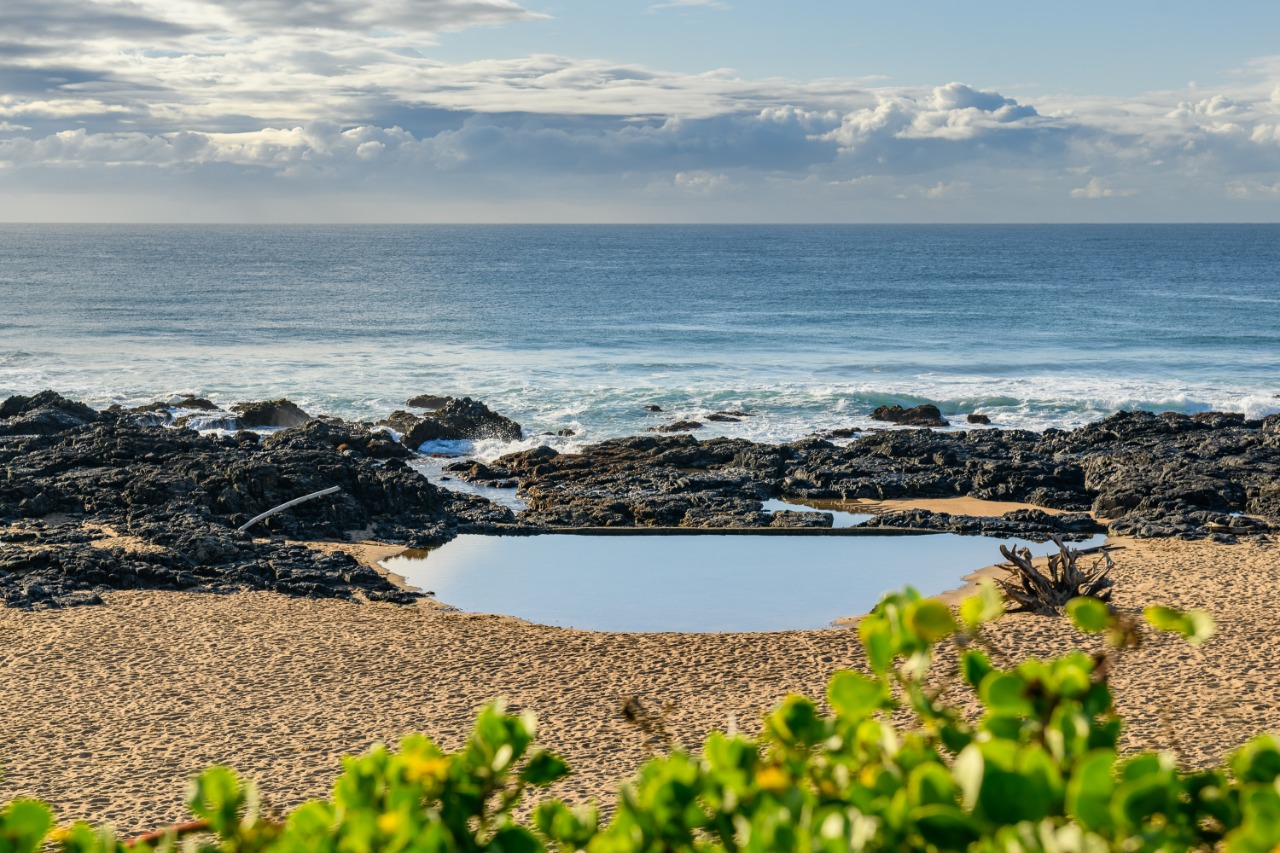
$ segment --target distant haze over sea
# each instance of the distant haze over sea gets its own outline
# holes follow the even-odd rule
[[[287,396],[310,411],[364,419],[384,415],[416,393],[471,395],[522,422],[528,433],[575,428],[577,442],[633,433],[666,420],[734,408],[752,413],[740,423],[709,424],[699,435],[739,435],[760,440],[791,440],[821,429],[866,425],[878,404],[936,402],[947,416],[979,411],[1004,427],[1071,427],[1128,407],[1189,412],[1226,408],[1256,416],[1280,410],[1280,233],[1278,225],[934,226],[313,226],[275,227],[0,225],[0,397],[49,387],[101,407],[196,393],[222,403]]]

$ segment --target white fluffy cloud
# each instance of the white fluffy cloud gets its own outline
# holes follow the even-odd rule
[[[0,19],[0,190],[21,193],[185,189],[194,197],[212,187],[254,193],[312,188],[337,193],[410,193],[448,200],[484,196],[547,200],[557,193],[626,203],[673,199],[667,216],[682,217],[687,202],[738,220],[745,204],[766,218],[792,210],[797,218],[897,217],[961,204],[990,219],[1107,209],[1135,216],[1275,215],[1280,183],[1280,58],[1259,58],[1214,92],[1191,85],[1138,98],[1019,97],[955,82],[917,89],[885,88],[854,80],[749,80],[722,68],[692,74],[602,60],[543,55],[453,63],[428,58],[438,33],[532,19],[539,13],[509,0],[4,0]],[[679,0],[664,6],[719,7],[721,2]]]

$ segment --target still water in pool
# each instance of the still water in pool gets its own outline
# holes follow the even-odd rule
[[[1053,544],[942,534],[915,536],[772,536],[768,535],[592,536],[555,534],[529,537],[462,536],[422,557],[392,557],[383,564],[419,589],[433,592],[438,600],[466,611],[512,615],[535,623],[600,631],[687,632],[758,631],[823,628],[840,618],[868,612],[884,593],[909,585],[928,595],[959,587],[963,576],[980,567],[1001,562],[999,544],[1027,546],[1038,556],[1054,551]],[[1105,538],[1099,535],[1079,548],[1101,544]]]

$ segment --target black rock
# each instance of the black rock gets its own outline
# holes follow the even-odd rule
[[[970,424],[989,425],[991,421],[990,417],[984,414],[976,413],[971,413],[966,416],[966,421]]]
[[[928,427],[942,427],[949,426],[949,422],[942,418],[940,411],[935,405],[925,404],[906,409],[896,404],[892,406],[879,406],[871,414],[871,419],[890,422],[901,425]]]
[[[482,403],[469,398],[451,399],[439,410],[418,420],[404,435],[403,442],[406,447],[415,449],[425,442],[437,440],[494,439],[514,442],[522,437],[522,428],[518,423],[491,410]]]
[[[91,602],[101,589],[271,589],[289,594],[351,597],[377,591],[379,600],[409,600],[376,573],[357,564],[240,533],[236,528],[253,516],[292,499],[336,485],[340,492],[293,507],[254,526],[253,536],[282,535],[296,540],[339,539],[354,531],[371,532],[390,541],[438,546],[462,529],[516,524],[511,512],[484,499],[438,489],[402,461],[411,454],[379,430],[330,418],[312,419],[261,440],[251,432],[231,437],[206,436],[184,429],[145,424],[123,411],[96,413],[54,396],[10,403],[5,425],[58,411],[69,425],[51,434],[20,433],[0,444],[0,597],[8,605],[52,607]],[[143,544],[138,552],[92,547],[80,523],[109,526]],[[54,528],[37,520],[53,512],[68,515],[78,521]]]
[[[309,415],[295,404],[285,398],[279,400],[242,403],[232,406],[232,410],[237,416],[237,423],[241,429],[248,429],[264,427],[292,427],[301,425],[310,419]]]
[[[411,407],[425,409],[429,411],[437,411],[453,400],[454,398],[447,396],[425,394],[415,396],[406,401],[405,405]]]
[[[204,411],[217,411],[221,408],[206,398],[186,396],[174,403],[172,407],[183,409],[188,409]]]
[[[15,395],[0,403],[0,435],[34,435],[49,436],[93,422],[98,419],[98,413],[86,405],[71,401],[52,391],[46,390],[31,396]]]
[[[668,424],[646,428],[650,432],[669,433],[684,432],[701,429],[703,424],[699,422],[690,420],[680,420]]]

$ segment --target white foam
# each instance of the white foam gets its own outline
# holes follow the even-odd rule
[[[1239,399],[1234,410],[1243,413],[1247,419],[1261,419],[1270,415],[1280,413],[1280,395],[1248,395]]]

